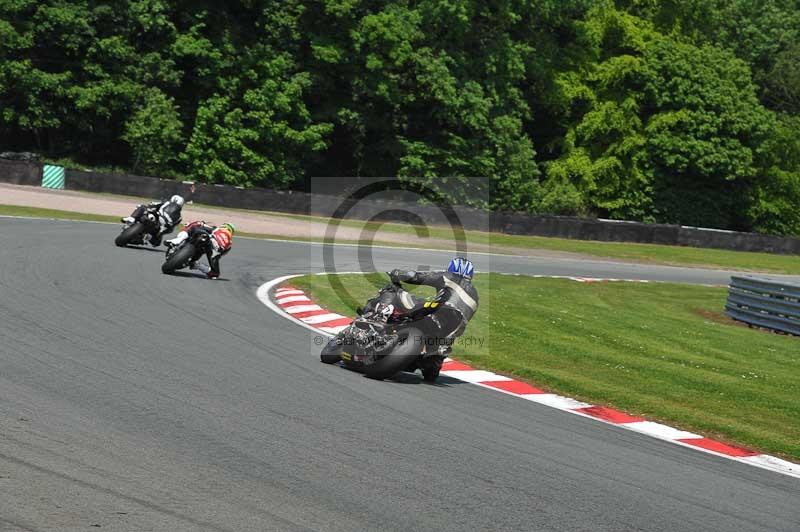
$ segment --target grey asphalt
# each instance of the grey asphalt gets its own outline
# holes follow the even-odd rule
[[[281,274],[319,270],[319,246],[240,239],[223,263],[223,280],[213,282],[190,275],[169,277],[160,273],[161,254],[147,249],[118,249],[111,244],[118,228],[109,225],[0,218],[0,530],[227,531],[470,531],[474,530],[655,531],[797,531],[800,527],[800,481],[451,380],[432,387],[409,375],[397,381],[374,382],[352,372],[319,364],[313,334],[268,311],[253,295],[258,285]],[[507,272],[665,279],[716,284],[727,281],[723,272],[535,259],[478,257],[479,269]],[[440,264],[442,253],[373,249],[376,268]],[[360,269],[355,248],[337,248],[337,269]]]

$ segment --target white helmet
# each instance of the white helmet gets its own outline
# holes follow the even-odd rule
[[[174,195],[170,198],[170,202],[182,207],[183,206],[185,202],[183,197],[179,195]]]

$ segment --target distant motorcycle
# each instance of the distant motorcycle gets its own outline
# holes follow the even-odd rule
[[[211,237],[206,233],[198,231],[194,233],[180,244],[176,246],[170,246],[166,252],[166,259],[162,266],[162,272],[165,274],[171,274],[178,270],[185,268],[205,255],[206,255],[211,246]]]
[[[431,357],[436,357],[436,337],[428,330],[425,319],[415,319],[406,314],[395,312],[395,308],[403,308],[392,304],[391,300],[398,300],[401,287],[393,284],[387,284],[365,306],[368,310],[358,309],[359,314],[348,327],[338,333],[322,350],[320,357],[323,363],[331,364],[341,362],[347,368],[362,372],[368,377],[380,380],[388,378],[402,371],[414,371],[419,368],[422,372],[424,380],[428,382],[436,381],[441,365],[432,363]]]
[[[130,245],[142,245],[148,242],[155,235],[161,230],[158,215],[158,209],[154,207],[145,210],[133,223],[125,224],[121,232],[115,239],[115,244],[120,247],[124,247]]]

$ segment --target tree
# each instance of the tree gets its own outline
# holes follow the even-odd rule
[[[10,0],[0,3],[0,143],[12,149],[34,149],[49,156],[176,177],[186,175],[212,182],[245,186],[302,187],[311,176],[390,176],[423,181],[455,202],[496,209],[677,222],[731,228],[795,231],[789,206],[795,199],[797,169],[790,154],[800,108],[800,11],[795,0],[385,0],[281,0],[190,0]]]
[[[794,42],[775,56],[774,63],[770,70],[763,75],[764,99],[770,107],[779,111],[795,115],[800,115],[800,42]]]
[[[580,43],[590,58],[580,57],[578,66],[557,76],[563,108],[571,122],[564,137],[562,157],[547,164],[542,210],[564,214],[597,214],[608,217],[641,220],[653,220],[656,214],[653,202],[653,171],[647,154],[645,125],[648,114],[643,90],[646,82],[646,49],[659,35],[644,21],[609,8],[597,8],[590,13],[581,25]]]
[[[179,114],[173,99],[167,96],[157,89],[151,89],[146,93],[142,104],[125,123],[125,131],[122,137],[130,146],[134,155],[132,170],[135,174],[137,169],[157,175],[167,175],[171,173],[170,163],[178,160],[179,152],[178,150],[182,140],[182,125],[179,118]]]
[[[745,215],[747,193],[755,184],[759,174],[755,155],[767,138],[774,116],[760,104],[746,64],[733,58],[729,52],[709,46],[700,48],[662,40],[653,44],[648,51],[648,79],[645,89],[648,103],[660,110],[648,120],[647,129],[649,155],[656,180],[656,206],[663,221],[724,228],[748,229],[750,222]]]
[[[758,154],[762,161],[762,177],[753,189],[750,207],[748,213],[753,222],[753,229],[759,232],[778,234],[800,234],[800,169],[800,116],[784,114],[778,116],[767,140]]]
[[[330,123],[313,123],[302,97],[309,84],[309,75],[297,71],[289,54],[277,54],[270,50],[257,50],[252,52],[250,67],[227,95],[215,95],[204,102],[199,108],[193,132],[184,156],[184,160],[191,174],[205,181],[246,186],[265,186],[286,188],[303,175],[304,155],[325,149],[325,140],[331,129]]]
[[[354,80],[353,88],[357,103],[358,123],[369,132],[361,152],[368,161],[360,167],[373,175],[396,175],[425,181],[430,187],[442,189],[453,202],[503,209],[533,210],[539,171],[532,142],[524,126],[531,114],[520,87],[525,78],[526,62],[533,51],[529,45],[511,37],[521,20],[515,2],[506,2],[494,10],[481,2],[440,2],[426,1],[414,6],[392,4],[377,12],[364,16],[353,33],[354,47],[362,75]],[[473,177],[488,178],[487,186],[477,191]],[[370,160],[382,163],[383,168],[375,168]]]
[[[779,64],[791,67],[791,51],[787,57],[786,52],[796,47],[800,37],[800,9],[796,0],[617,0],[617,5],[631,13],[653,22],[658,30],[684,42],[689,42],[698,46],[711,45],[731,51],[734,55],[748,64],[752,71],[752,77],[761,90],[762,101],[773,109],[786,110],[779,107],[772,107],[772,103],[781,103],[771,98],[768,78],[780,73]]]
[[[698,47],[666,37],[642,20],[622,12],[606,9],[592,11],[583,32],[594,57],[580,74],[566,73],[561,80],[565,96],[577,115],[565,138],[565,156],[549,165],[545,191],[573,187],[584,200],[580,208],[605,216],[744,229],[749,226],[747,196],[759,177],[755,155],[767,137],[773,120],[772,114],[759,104],[748,66],[727,51],[711,46]]]

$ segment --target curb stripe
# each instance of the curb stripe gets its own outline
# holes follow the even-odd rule
[[[545,392],[534,387],[526,383],[519,381],[510,380],[506,381],[489,381],[481,382],[482,385],[498,389],[518,395],[539,394],[544,394]]]
[[[475,369],[467,364],[447,358],[443,363],[441,375],[456,379],[516,397],[633,431],[662,440],[669,441],[687,448],[705,452],[789,476],[800,478],[800,465],[773,456],[761,454],[756,451],[716,441],[696,434],[653,422],[609,407],[588,404],[571,398],[545,392],[527,383],[487,371]],[[260,286],[256,295],[267,307],[311,331],[332,336],[347,327],[352,318],[330,312],[315,304],[301,290],[288,286],[274,289],[276,285],[301,275],[292,275],[275,279]],[[560,277],[580,282],[601,282],[626,280],[570,277]],[[535,277],[558,277],[537,275]]]
[[[287,299],[290,297],[304,296],[305,295],[301,292],[297,291],[287,291],[289,292],[284,292],[277,295],[277,300],[280,301]]]
[[[347,328],[347,325],[343,325],[339,326],[332,326],[334,327],[323,326],[319,327],[319,329],[325,332],[333,334],[337,334],[346,328]]]
[[[287,306],[291,306],[287,303],[300,302],[309,303],[312,301],[304,295],[290,295],[278,299],[278,303],[282,306],[286,307]]]
[[[304,322],[308,324],[317,324],[324,325],[334,320],[343,319],[347,319],[349,324],[349,319],[337,314],[331,313],[327,313],[321,314],[299,318]]]
[[[292,289],[286,289],[288,290],[278,291],[276,292],[278,299],[282,298],[283,296],[290,295],[304,295],[304,292],[302,290]]]
[[[661,439],[668,440],[677,441],[689,439],[699,439],[703,437],[690,432],[677,429],[658,423],[647,421],[642,421],[627,424],[623,424],[626,428]]]
[[[330,315],[331,313],[324,309],[320,308],[321,309],[293,312],[292,317],[298,318],[302,320],[305,318],[314,316],[323,315]]]
[[[492,373],[488,371],[471,369],[473,370],[464,370],[442,371],[441,374],[466,382],[474,383],[478,383],[504,381],[511,381],[512,379]]]
[[[629,415],[629,414],[611,408],[600,406],[593,406],[575,410],[583,414],[617,424],[638,422],[645,421],[644,418]]]
[[[740,447],[726,444],[706,438],[701,438],[699,439],[685,439],[677,440],[683,443],[731,456],[738,457],[756,456],[761,453]]]
[[[314,303],[305,296],[288,296],[278,300],[278,304],[283,307],[295,307],[301,303]]]
[[[537,403],[553,407],[561,410],[570,411],[575,413],[579,409],[592,406],[592,405],[578,401],[574,399],[554,394],[539,394],[537,395],[529,395],[525,396],[527,399]]]
[[[798,465],[794,463],[773,456],[760,454],[755,456],[744,457],[738,458],[738,461],[774,471],[794,476],[800,477],[798,474],[787,473],[787,471],[798,471]]]
[[[349,325],[353,321],[349,318],[340,316],[333,319],[317,324],[320,328],[330,328]]]
[[[449,359],[444,362],[441,371],[465,370],[469,370],[473,369],[472,367],[460,362],[453,360]]]
[[[315,304],[308,304],[306,305],[300,304],[296,305],[290,305],[282,306],[283,309],[290,314],[295,314],[303,312],[310,311],[323,310],[321,307]]]

